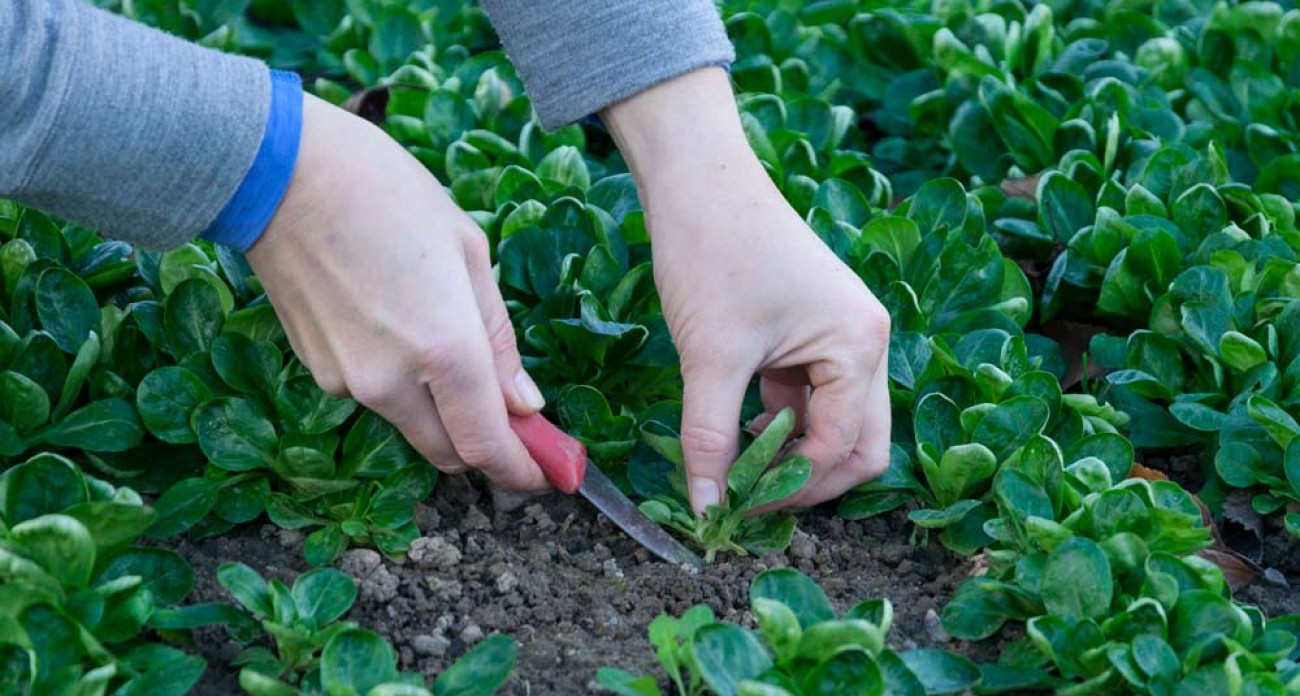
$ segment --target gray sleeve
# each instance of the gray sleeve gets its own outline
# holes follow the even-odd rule
[[[481,0],[530,97],[543,127],[549,130],[571,123],[662,81],[700,67],[734,61],[736,55],[712,0]]]
[[[0,0],[0,135],[0,195],[149,249],[167,249],[200,235],[238,188],[260,145],[271,98],[269,69],[261,62],[204,48],[97,8],[82,0]]]

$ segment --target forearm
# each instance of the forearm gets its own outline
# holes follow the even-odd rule
[[[580,119],[657,84],[700,67],[727,64],[734,60],[734,49],[727,36],[718,11],[711,0],[481,0],[530,96],[542,126],[550,130]]]
[[[206,49],[101,10],[79,0],[7,0],[0,23],[0,119],[0,195],[148,248],[169,248],[203,233],[223,210],[245,178],[262,142],[271,98],[271,79],[261,62]]]
[[[717,68],[705,68],[681,75],[606,108],[600,114],[632,172],[642,204],[651,216],[665,207],[677,208],[695,206],[697,197],[734,199],[736,205],[771,205],[782,200],[748,142],[741,125],[735,97],[725,72]],[[650,224],[652,235],[673,234],[674,227]]]

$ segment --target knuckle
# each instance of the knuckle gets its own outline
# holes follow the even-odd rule
[[[732,445],[731,438],[724,433],[710,426],[695,424],[683,425],[680,435],[680,440],[684,450],[697,453],[706,456],[720,456],[729,455]]]
[[[317,386],[325,393],[330,396],[337,397],[346,397],[351,396],[348,386],[342,376],[336,373],[322,371],[312,373],[313,378]]]
[[[468,466],[488,472],[498,468],[502,463],[503,448],[498,444],[488,439],[475,438],[458,446],[457,450],[460,460]]]
[[[351,378],[347,380],[347,389],[354,400],[369,409],[379,412],[387,411],[394,401],[397,392],[384,381],[368,376]]]
[[[417,369],[424,375],[445,373],[454,375],[463,363],[464,357],[469,349],[466,341],[453,337],[441,337],[424,343],[413,349],[413,361]]]
[[[498,351],[516,348],[516,337],[513,325],[504,312],[494,313],[487,327],[489,342]]]

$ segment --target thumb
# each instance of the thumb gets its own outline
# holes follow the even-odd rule
[[[493,355],[493,363],[510,412],[522,416],[530,415],[544,408],[545,400],[540,390],[527,372],[523,369],[514,330],[499,289],[486,259],[477,259],[471,253],[469,265],[470,278]]]
[[[726,493],[728,472],[737,455],[740,413],[748,378],[742,371],[720,366],[715,362],[706,369],[684,373],[683,414],[681,441],[692,508],[698,514],[703,514],[708,506],[721,504]]]

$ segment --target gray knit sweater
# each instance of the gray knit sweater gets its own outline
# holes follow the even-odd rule
[[[147,248],[168,249],[198,236],[215,218],[243,180],[261,143],[271,92],[267,67],[258,61],[203,48],[97,8],[82,0],[0,0],[0,139],[0,198],[11,199]],[[733,60],[734,52],[711,0],[482,0],[545,128],[554,128],[576,120],[654,84],[697,67]]]

